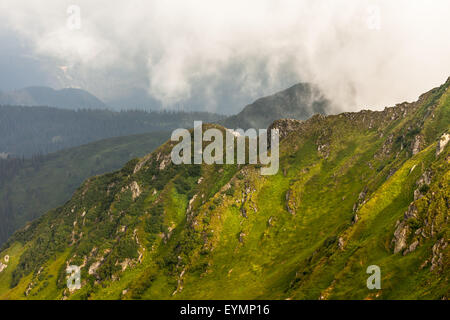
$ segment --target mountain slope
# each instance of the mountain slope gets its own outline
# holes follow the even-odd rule
[[[47,211],[64,204],[72,195],[75,190],[86,179],[91,176],[117,170],[130,160],[137,157],[143,156],[160,145],[171,135],[167,132],[153,132],[155,133],[114,138],[99,141],[78,147],[43,156],[35,157],[31,159],[16,159],[0,160],[0,218],[2,222],[0,226],[0,246],[17,230],[23,227],[26,223],[39,217]]]
[[[131,159],[131,155],[141,156],[150,151],[163,142],[161,133],[157,132],[154,137],[150,135],[135,137],[128,136],[94,143],[71,150],[64,150],[48,157],[36,156],[24,161],[16,159],[0,162],[0,175],[7,184],[0,183],[0,216],[4,222],[0,227],[0,246],[16,230],[27,222],[37,218],[43,213],[62,204],[69,199],[76,187],[89,176],[115,170]],[[3,116],[0,108],[0,117],[5,122],[3,140],[10,141],[4,150],[26,150],[31,151],[60,149],[106,136],[144,131],[147,125],[149,130],[165,127],[171,128],[178,125],[189,127],[194,120],[219,121],[220,116],[204,113],[176,113],[172,114],[139,112],[81,111],[76,112],[50,108],[3,107]],[[298,115],[302,112],[306,112],[304,100],[311,99],[308,85],[298,85],[271,97],[261,99],[254,105],[249,106],[238,116],[242,121],[249,122],[256,118],[251,113],[258,113],[258,106],[264,109],[270,102],[278,102],[277,113],[264,112],[266,119],[275,120],[281,115]],[[39,136],[44,136],[43,140],[48,142],[43,149],[37,149],[40,145]],[[89,136],[77,143],[76,134]],[[106,159],[97,156],[104,153],[106,149],[110,150]],[[146,136],[151,147],[142,143]],[[50,186],[59,186],[56,191]],[[118,127],[124,127],[125,131],[120,131]],[[20,135],[14,128],[20,128]],[[116,142],[118,147],[111,148]],[[169,138],[169,131],[164,136]],[[300,99],[303,104],[298,106]],[[24,125],[28,118],[28,125]],[[138,149],[142,144],[142,150]]]
[[[70,109],[74,110],[81,109],[106,109],[107,107],[102,101],[90,93],[84,90],[73,88],[66,88],[59,90],[55,90],[49,87],[44,87],[37,86],[33,87],[29,87],[5,93],[0,93],[0,105],[10,105],[33,106],[43,106],[56,107],[64,109]]]
[[[329,116],[315,116],[306,121],[281,120],[274,123],[284,137],[280,146],[280,172],[272,176],[260,176],[259,165],[236,166],[232,165],[172,165],[169,152],[175,143],[168,142],[146,157],[130,161],[121,171],[88,179],[64,206],[51,211],[14,235],[6,244],[0,254],[4,267],[0,275],[0,299],[161,299],[436,299],[449,298],[448,230],[450,161],[449,137],[450,103],[450,78],[444,85],[423,95],[413,104],[404,103],[380,112],[366,111]],[[79,265],[82,271],[82,288],[74,293],[66,289],[66,265]],[[366,268],[374,264],[381,268],[381,290],[368,290]]]
[[[329,112],[331,104],[315,86],[307,83],[299,83],[287,89],[270,96],[258,99],[253,103],[247,106],[238,114],[230,117],[221,122],[225,127],[237,129],[238,128],[246,129],[250,128],[263,129],[267,128],[274,120],[278,119],[289,118],[293,119],[304,120],[315,114],[325,114]]]

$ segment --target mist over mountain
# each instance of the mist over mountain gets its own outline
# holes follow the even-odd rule
[[[380,110],[399,101],[412,101],[422,92],[445,81],[450,67],[450,44],[442,39],[450,39],[449,15],[450,3],[446,0],[423,1],[419,0],[375,1],[347,0],[344,4],[339,1],[282,0],[212,1],[205,2],[131,0],[126,2],[78,0],[76,4],[80,9],[80,29],[66,27],[74,15],[67,12],[69,3],[58,0],[3,0],[0,4],[0,32],[25,45],[1,48],[9,52],[5,57],[13,63],[8,72],[0,74],[0,83],[5,83],[12,72],[25,87],[29,85],[23,61],[33,61],[45,75],[39,76],[45,84],[56,88],[69,87],[83,88],[105,101],[114,99],[125,88],[142,88],[166,107],[181,105],[192,106],[190,99],[198,100],[197,109],[226,114],[236,114],[242,106],[258,98],[300,82],[315,83],[337,105],[348,110],[356,111],[369,106]],[[8,57],[22,56],[20,61]]]
[[[238,128],[247,129],[249,128],[266,129],[274,120],[287,118],[299,120],[305,120],[315,114],[327,114],[331,111],[332,107],[331,103],[316,86],[305,83],[299,83],[287,89],[269,96],[258,99],[253,103],[247,106],[238,114],[230,117],[221,122],[225,127],[234,129]]]

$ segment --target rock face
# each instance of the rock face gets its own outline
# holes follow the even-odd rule
[[[133,181],[131,185],[130,184],[130,188],[132,192],[132,197],[134,201],[137,198],[141,195],[141,191],[139,186],[136,181]]]
[[[394,233],[394,239],[392,240],[394,244],[394,253],[397,253],[401,251],[407,247],[407,238],[409,234],[409,228],[405,220],[401,222],[400,222],[397,227]]]
[[[445,262],[443,261],[445,260],[444,253],[445,248],[448,246],[448,242],[446,242],[444,238],[443,238],[436,242],[432,249],[432,259],[431,264],[432,262],[431,269],[432,271],[441,269],[443,266]]]
[[[421,190],[424,191],[423,188],[428,188],[431,182],[432,176],[432,172],[428,170],[426,171],[425,171],[421,177],[416,183],[416,184],[418,188],[414,192],[414,201],[418,200],[424,196],[421,191]]]
[[[342,237],[339,237],[338,242],[338,246],[340,250],[344,250],[345,241],[344,240]]]
[[[271,136],[271,130],[274,129],[278,129],[279,133],[279,139],[280,141],[287,137],[290,133],[295,131],[299,128],[300,128],[304,121],[297,120],[293,119],[282,119],[274,121],[269,127],[268,130],[268,145],[270,148]]]
[[[8,266],[7,264],[9,261],[9,255],[5,255],[4,259],[3,259],[5,263],[1,262],[0,263],[0,273],[4,271],[7,267]]]
[[[411,230],[408,223],[411,219],[417,218],[417,208],[413,201],[409,206],[407,211],[405,212],[402,220],[398,222],[392,241],[394,245],[394,253],[398,253],[405,249],[408,249],[404,253],[404,255],[415,250],[419,244],[417,240],[408,247],[408,238],[411,234]]]
[[[439,140],[437,145],[436,152],[436,156],[439,156],[443,151],[446,146],[450,140],[450,134],[448,133],[444,133]]]
[[[423,138],[419,135],[417,135],[414,140],[412,146],[412,154],[414,155],[418,154],[421,150],[422,142]]]

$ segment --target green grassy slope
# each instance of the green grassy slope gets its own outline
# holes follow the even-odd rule
[[[107,139],[50,154],[41,158],[32,160],[25,159],[13,177],[0,182],[0,216],[3,222],[0,228],[0,245],[10,237],[14,231],[22,227],[27,223],[39,217],[46,212],[63,204],[68,200],[85,179],[91,176],[113,171],[118,169],[131,159],[142,156],[152,151],[167,139],[171,135],[167,132],[156,132],[146,134]]]
[[[171,141],[165,144],[146,157],[130,161],[121,171],[88,179],[64,206],[51,211],[14,235],[0,252],[0,260],[8,254],[9,262],[0,276],[0,298],[5,299],[441,299],[449,296],[448,268],[450,148],[446,146],[440,154],[436,152],[439,139],[449,130],[450,118],[450,78],[446,84],[423,95],[413,104],[404,103],[380,112],[364,111],[325,117],[317,115],[292,127],[287,120],[274,123],[285,137],[280,144],[280,171],[275,176],[261,176],[259,166],[193,165],[174,166],[170,161]],[[82,288],[74,293],[66,288],[65,265],[82,266]],[[381,269],[381,290],[368,290],[366,268],[377,264]]]

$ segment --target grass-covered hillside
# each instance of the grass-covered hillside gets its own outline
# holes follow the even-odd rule
[[[18,229],[52,209],[62,205],[71,198],[72,194],[81,184],[88,177],[113,171],[120,168],[131,159],[142,156],[154,150],[170,136],[170,132],[154,132],[146,134],[112,138],[42,156],[36,156],[29,159],[0,159],[0,246]]]
[[[174,143],[168,142],[147,156],[131,161],[120,171],[88,179],[65,205],[48,213],[14,235],[1,250],[0,299],[440,299],[449,297],[448,267],[450,150],[448,146],[450,117],[450,78],[446,84],[423,95],[413,104],[404,103],[380,112],[366,111],[329,116],[315,116],[304,122],[282,120],[275,123],[284,137],[280,145],[280,171],[274,176],[261,176],[259,165],[173,165],[170,160],[170,150]],[[66,286],[66,265],[81,266],[81,290],[70,292]],[[381,268],[381,290],[368,290],[366,268],[374,264]]]

